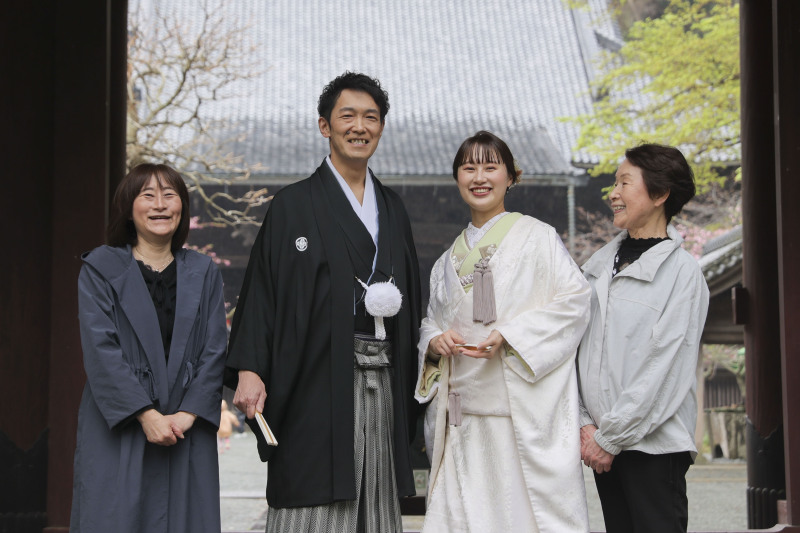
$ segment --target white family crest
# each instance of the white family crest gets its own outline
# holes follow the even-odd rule
[[[308,239],[305,237],[300,237],[296,239],[295,243],[297,250],[302,252],[305,251],[308,247]]]

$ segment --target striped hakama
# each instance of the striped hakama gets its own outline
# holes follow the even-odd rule
[[[355,421],[354,452],[356,475],[356,499],[341,501],[319,506],[275,509],[271,508],[267,512],[266,533],[402,533],[402,524],[396,487],[392,438],[393,432],[393,401],[391,385],[391,342],[356,336],[354,340],[355,365],[354,372],[354,417]]]

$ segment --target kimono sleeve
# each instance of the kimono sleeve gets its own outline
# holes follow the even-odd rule
[[[142,410],[152,405],[153,401],[141,384],[134,370],[124,356],[120,341],[120,335],[114,319],[114,314],[117,310],[113,290],[103,277],[91,266],[84,264],[79,275],[78,286],[80,331],[85,371],[89,388],[100,411],[111,430]]]
[[[276,196],[272,201],[264,221],[252,248],[247,268],[234,315],[229,344],[226,368],[225,384],[234,390],[238,383],[238,370],[247,370],[257,373],[265,384],[269,382],[269,372],[272,349],[271,342],[275,325],[276,293],[273,281],[273,261],[277,253],[280,227],[284,227],[280,221],[286,218],[277,213],[281,209],[280,196]]]
[[[193,413],[215,426],[219,426],[222,382],[225,363],[227,336],[222,277],[215,265],[210,264],[203,287],[201,311],[204,315],[200,318],[207,323],[200,356],[197,361],[198,369],[177,410]]]
[[[515,354],[506,357],[506,362],[518,375],[531,382],[537,381],[575,355],[578,346],[588,323],[591,289],[554,230],[549,229],[546,240],[538,245],[548,246],[550,253],[549,275],[552,285],[552,297],[546,305],[524,311],[497,328]],[[538,246],[535,242],[529,242],[526,246]]]
[[[415,397],[419,403],[426,403],[431,401],[439,388],[438,377],[438,368],[433,370],[433,363],[427,359],[428,346],[433,338],[443,333],[444,325],[437,322],[437,317],[441,317],[441,313],[437,308],[436,296],[439,285],[443,283],[442,271],[443,267],[443,259],[439,258],[432,269],[430,280],[430,297],[427,309],[427,315],[422,319],[421,324],[418,345],[418,372],[415,389]]]

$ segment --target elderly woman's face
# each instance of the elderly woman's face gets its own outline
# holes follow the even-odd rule
[[[633,165],[626,159],[617,170],[615,185],[609,196],[614,217],[613,222],[617,228],[628,230],[631,237],[653,237],[658,236],[666,230],[666,219],[664,213],[664,203],[668,194],[654,200],[650,197],[640,168]]]
[[[171,240],[180,223],[182,208],[182,204],[179,194],[165,183],[163,189],[154,175],[152,176],[134,200],[132,210],[132,218],[139,238],[154,243],[161,243]]]

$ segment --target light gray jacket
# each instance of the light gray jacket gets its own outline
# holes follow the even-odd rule
[[[612,241],[594,254],[582,268],[592,288],[591,320],[579,347],[578,366],[581,401],[581,426],[594,423],[598,428],[594,438],[603,449],[615,455],[624,450],[636,450],[652,454],[659,454],[688,451],[695,457],[694,433],[697,415],[696,384],[696,368],[700,342],[709,303],[709,291],[697,261],[681,247],[682,238],[672,225],[667,226],[669,239],[650,248],[638,259],[612,278],[614,257],[628,231],[623,231]]]

